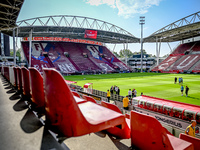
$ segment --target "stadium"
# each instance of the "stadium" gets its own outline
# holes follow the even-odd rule
[[[59,15],[39,17],[16,21],[24,0],[9,0],[0,3],[1,9],[0,13],[1,49],[1,101],[1,130],[2,136],[1,149],[123,149],[198,149],[200,145],[200,135],[198,131],[200,126],[200,95],[199,91],[200,85],[199,75],[200,71],[200,42],[198,38],[200,34],[200,12],[196,12],[166,26],[145,38],[137,38],[129,32],[111,23],[96,19],[82,16]],[[142,43],[156,43],[157,54],[156,63],[150,66],[148,60],[144,58],[142,52],[139,59],[132,63],[133,67],[117,58],[106,45],[107,43],[118,44],[123,44],[125,49],[131,43],[140,43],[142,51]],[[159,61],[160,47],[161,42],[175,42],[182,41],[162,62]],[[130,99],[129,110],[123,109],[123,100],[128,93],[128,89],[137,89],[137,96]],[[20,42],[26,62],[17,64],[16,49],[16,38],[20,38]],[[195,138],[182,134],[193,119],[197,122]],[[13,36],[13,56],[7,55],[9,50],[6,36]],[[108,101],[106,91],[116,85],[120,89],[120,93],[113,93]],[[189,94],[181,94],[180,89],[181,85],[190,87]],[[175,78],[183,77],[183,82],[174,82]],[[140,73],[136,72],[133,68],[140,69]],[[7,17],[12,15],[15,17]]]

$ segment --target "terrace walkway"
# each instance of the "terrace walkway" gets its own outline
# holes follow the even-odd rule
[[[116,139],[102,132],[94,133],[88,135],[66,139],[63,144],[59,144],[53,136],[33,113],[30,109],[28,109],[23,99],[12,89],[10,85],[1,74],[0,76],[0,133],[1,137],[0,144],[0,149],[3,150],[52,150],[100,150],[104,149],[115,150],[128,150],[131,145],[130,139],[122,140]]]

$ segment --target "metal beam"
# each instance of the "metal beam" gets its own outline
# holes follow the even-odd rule
[[[8,5],[0,3],[0,6],[8,8],[14,9],[19,11],[20,9],[20,8],[13,6]]]

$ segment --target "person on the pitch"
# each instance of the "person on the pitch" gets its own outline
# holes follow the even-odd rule
[[[177,77],[175,77],[174,82],[175,85],[177,82]]]
[[[187,85],[185,90],[186,98],[188,95],[189,87]]]
[[[128,95],[124,98],[123,99],[123,108],[126,110],[128,110],[129,106],[128,108],[129,102],[129,95]]]
[[[196,120],[191,120],[191,124],[186,128],[185,133],[185,134],[195,137],[195,130],[196,124],[197,126]]]
[[[182,84],[181,87],[181,93],[183,97],[183,94],[184,88]]]

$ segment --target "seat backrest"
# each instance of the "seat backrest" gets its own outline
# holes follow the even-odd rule
[[[17,79],[18,81],[17,76],[17,71],[16,67],[13,67],[14,73],[14,79],[15,81],[14,86],[16,86],[17,88],[18,84]]]
[[[29,74],[29,70],[27,68],[23,67],[21,68],[22,74],[22,84],[23,94],[28,97],[30,98],[31,94],[30,93],[30,85]]]
[[[80,99],[80,96],[77,92],[73,91],[71,91],[73,95],[79,97]]]
[[[101,105],[112,110],[117,112],[122,113],[119,108],[115,105],[110,103],[104,102],[106,101],[101,101]]]
[[[62,76],[57,70],[48,68],[43,68],[44,89],[45,97],[45,102],[46,118],[49,123],[56,126],[60,129],[65,129],[61,132],[65,132],[63,134],[68,137],[71,137],[76,135],[76,128],[81,126],[87,122],[83,115],[82,114],[78,106],[70,89],[66,83],[64,78]]]
[[[151,149],[173,149],[170,143],[169,139],[165,130],[162,126],[159,121],[152,117],[151,116],[140,113],[133,111],[131,111],[131,144],[142,150]]]
[[[94,98],[91,97],[86,95],[82,95],[82,98],[88,101],[95,103],[97,103]]]
[[[193,144],[194,148],[194,150],[199,150],[200,148],[200,139],[194,137],[181,133],[179,136],[179,138],[189,142]]]
[[[18,90],[21,91],[22,89],[22,81],[21,68],[17,67],[16,70],[17,68],[17,76],[18,86]]]
[[[45,106],[44,93],[43,82],[43,78],[37,69],[32,67],[29,67],[30,87],[30,92],[32,96],[32,102],[36,104],[38,108],[39,107],[43,107]]]

